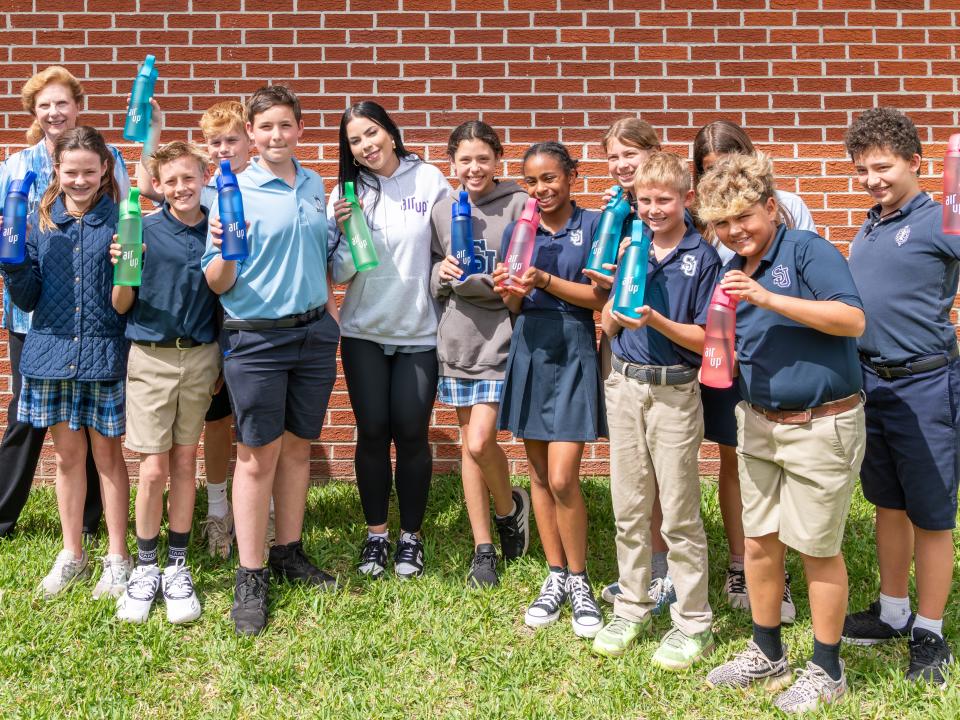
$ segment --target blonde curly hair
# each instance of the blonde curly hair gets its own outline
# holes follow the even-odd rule
[[[771,198],[775,198],[775,189],[772,163],[769,157],[763,153],[759,152],[751,155],[730,155],[713,166],[701,179],[697,188],[697,214],[703,222],[713,222],[737,215],[757,203],[765,203]]]
[[[34,117],[34,121],[26,132],[26,137],[28,144],[33,145],[39,142],[45,136],[39,123],[36,119],[36,99],[38,94],[50,84],[60,84],[66,86],[70,91],[77,106],[81,106],[84,96],[84,92],[81,84],[72,73],[62,66],[55,65],[48,67],[32,76],[24,85],[21,90],[21,103],[24,110]]]

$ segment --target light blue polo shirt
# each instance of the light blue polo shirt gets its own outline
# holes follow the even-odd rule
[[[248,236],[249,258],[237,264],[237,280],[231,288],[219,297],[228,317],[243,319],[275,319],[304,312],[325,305],[327,298],[327,230],[323,184],[319,175],[304,168],[294,159],[296,170],[295,187],[291,186],[255,161],[238,177],[245,218],[250,224]],[[204,271],[219,251],[213,247],[209,234],[201,265]],[[218,202],[214,201],[210,209],[210,218],[219,217]]]

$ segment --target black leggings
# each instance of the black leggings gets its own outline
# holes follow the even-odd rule
[[[424,517],[432,471],[432,456],[428,440],[429,421],[437,390],[438,364],[435,350],[416,353],[396,353],[388,357],[378,343],[344,336],[341,341],[341,356],[350,399],[356,419],[358,435],[355,454],[355,469],[359,493],[366,523],[372,527],[386,523],[392,482],[390,444],[392,440],[396,449],[396,488],[402,530],[410,532],[419,532]]]

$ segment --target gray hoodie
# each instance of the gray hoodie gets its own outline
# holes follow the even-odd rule
[[[441,311],[437,337],[437,345],[441,376],[471,379],[503,380],[512,332],[509,312],[501,298],[493,290],[491,274],[498,259],[502,256],[501,243],[503,233],[508,224],[518,219],[529,195],[513,181],[500,181],[493,190],[472,206],[472,214],[475,254],[485,260],[485,273],[472,275],[461,281],[446,282],[439,279],[439,264],[450,252],[451,206],[458,193],[450,193],[446,199],[437,203],[432,210],[432,253],[434,262],[429,289],[440,303]]]
[[[374,206],[372,198],[361,196],[379,263],[375,268],[361,273],[356,272],[348,244],[339,232],[334,217],[333,204],[339,197],[339,186],[331,192],[327,209],[329,245],[336,247],[331,263],[333,284],[349,282],[341,309],[340,325],[342,335],[389,345],[410,346],[432,346],[436,344],[437,316],[435,303],[429,292],[431,265],[431,210],[438,201],[449,194],[450,184],[437,168],[414,157],[403,159],[392,177],[378,177],[381,192]]]

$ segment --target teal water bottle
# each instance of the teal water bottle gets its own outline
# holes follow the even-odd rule
[[[355,194],[354,182],[344,182],[344,199],[351,204],[351,215],[345,224],[345,232],[357,273],[372,269],[378,265],[378,258],[373,243],[371,233]]]
[[[135,79],[131,93],[123,134],[124,139],[136,142],[146,143],[149,135],[152,112],[152,106],[150,101],[153,96],[158,73],[154,65],[155,61],[154,55],[148,54]]]
[[[635,310],[644,305],[644,298],[652,233],[640,218],[633,221],[631,229],[631,242],[626,249],[619,265],[614,292],[613,310],[627,317],[638,319],[642,316]]]
[[[603,210],[586,268],[608,276],[613,274],[612,270],[604,268],[603,264],[616,264],[618,251],[620,245],[622,227],[631,210],[630,204],[619,185],[613,189],[613,195]]]
[[[142,257],[142,216],[139,201],[140,190],[136,188],[131,188],[127,199],[121,201],[118,226],[118,241],[121,246],[121,256],[114,268],[114,285],[139,287],[141,283]]]

